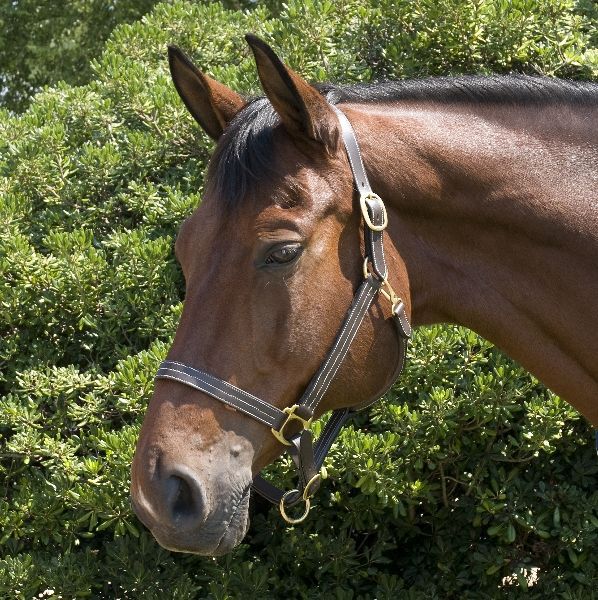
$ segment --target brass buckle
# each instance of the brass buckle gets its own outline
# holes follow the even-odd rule
[[[282,411],[287,414],[287,418],[279,429],[277,430],[273,428],[271,430],[275,438],[281,443],[290,447],[291,443],[286,439],[284,435],[285,428],[289,422],[296,420],[300,422],[303,429],[308,429],[311,425],[313,417],[306,420],[294,413],[300,406],[296,404],[286,408]]]
[[[370,192],[360,196],[360,205],[362,214],[365,222],[369,229],[376,232],[382,231],[387,228],[388,222],[388,217],[385,205],[381,198],[377,194]],[[379,200],[382,206],[383,212],[383,223],[380,225],[376,225],[372,222],[367,208],[366,201],[366,200],[370,199],[375,199]]]
[[[290,524],[297,524],[303,522],[307,517],[310,511],[311,506],[310,499],[313,494],[309,492],[311,488],[321,477],[321,473],[316,473],[306,485],[303,491],[302,498],[305,506],[303,514],[297,518],[292,518],[286,513],[285,504],[286,497],[294,493],[298,493],[298,489],[293,489],[288,491],[283,495],[279,504],[279,508],[281,515],[286,522]]]

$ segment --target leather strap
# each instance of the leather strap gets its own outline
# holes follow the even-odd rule
[[[344,113],[335,106],[331,105],[340,122],[343,140],[357,190],[360,196],[360,207],[364,203],[372,223],[377,227],[381,227],[387,219],[386,210],[382,201],[372,190],[365,168],[355,132],[350,122]],[[375,273],[382,281],[387,278],[387,266],[385,260],[383,242],[383,230],[377,231],[368,227],[367,222],[364,228],[365,238],[365,251]]]
[[[354,297],[351,307],[335,340],[322,365],[311,381],[301,398],[299,404],[304,406],[313,414],[326,392],[344,359],[364,317],[380,288],[380,282],[369,276],[361,285]]]
[[[373,230],[366,226],[364,229],[365,241],[365,249],[366,255],[372,267],[373,272],[382,280],[387,279],[388,271],[385,259],[383,241],[383,231],[379,231]],[[365,199],[365,203],[372,222],[377,226],[381,226],[386,216],[384,205],[379,197],[375,196],[371,196]]]
[[[401,301],[394,306],[392,310],[393,314],[394,322],[397,328],[397,334],[400,339],[408,340],[412,334],[412,328],[405,311],[405,304]]]
[[[245,391],[227,382],[205,372],[175,361],[165,360],[159,367],[156,378],[177,381],[195,389],[203,392],[217,399],[243,413],[248,415],[269,427],[275,429],[279,429],[287,418],[287,414],[272,405]]]
[[[330,105],[332,109],[335,113],[340,123],[343,140],[352,171],[355,184],[360,195],[364,195],[373,194],[365,169],[355,132],[349,120],[343,112],[336,105]]]
[[[311,463],[305,468],[298,467],[302,481],[300,481],[298,492],[303,489],[313,476],[319,473],[325,459],[333,443],[338,436],[347,419],[355,412],[351,409],[345,408],[333,411],[320,436],[317,440],[313,449]],[[257,475],[254,479],[252,488],[263,497],[272,503],[278,505],[284,496],[284,492],[271,484],[260,475]],[[285,500],[285,504],[289,506],[298,502],[301,498],[301,494],[293,501]],[[304,454],[299,461],[306,465],[307,458]],[[302,447],[307,446],[307,438],[299,442]],[[319,486],[319,481],[316,488],[312,491],[316,492]],[[295,436],[294,440],[300,436]],[[309,476],[304,473],[308,472]]]

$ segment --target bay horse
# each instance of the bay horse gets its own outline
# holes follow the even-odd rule
[[[269,46],[254,36],[247,36],[265,96],[248,101],[197,69],[178,48],[169,48],[170,70],[177,91],[198,124],[218,143],[209,166],[204,201],[182,225],[174,247],[187,283],[183,311],[167,361],[162,365],[140,435],[132,467],[132,502],[137,515],[166,549],[209,555],[222,555],[241,541],[247,531],[249,492],[254,477],[295,440],[304,437],[312,418],[334,409],[335,414],[376,400],[394,381],[401,350],[392,316],[421,325],[445,322],[465,325],[497,345],[598,426],[598,85],[524,76],[436,78],[370,85],[313,87],[283,63]],[[302,417],[296,400],[312,386],[314,373],[335,354],[366,279],[377,285],[354,328],[320,403]],[[383,243],[369,204],[364,211],[355,154],[359,152],[375,198],[382,198]],[[385,253],[383,281],[374,275],[375,261],[367,262],[368,245]],[[309,500],[311,482],[304,477],[304,500]]]

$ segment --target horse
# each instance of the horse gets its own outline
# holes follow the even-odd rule
[[[316,478],[304,465],[319,466],[326,448],[313,449],[307,434],[311,420],[331,410],[342,416],[379,398],[395,379],[410,326],[457,322],[487,338],[598,426],[598,85],[528,76],[460,76],[347,86],[312,85],[287,66],[263,40],[247,35],[265,96],[248,100],[199,70],[177,47],[168,48],[172,80],[187,109],[216,145],[208,170],[203,202],[182,224],[174,248],[187,285],[183,310],[167,360],[161,367],[139,437],[132,466],[131,491],[133,509],[161,545],[171,550],[215,556],[231,551],[247,533],[250,489],[257,474],[290,447],[304,481],[289,500],[309,502]],[[336,359],[321,400],[302,413],[306,403],[296,403],[333,355]],[[365,303],[356,300],[367,281],[373,290]],[[376,267],[375,250],[385,253],[383,273]],[[336,361],[341,337],[350,329],[353,338],[342,342],[342,357]],[[362,195],[363,176],[376,193]],[[360,302],[359,324],[348,326]],[[288,492],[282,495],[281,510],[285,509]]]

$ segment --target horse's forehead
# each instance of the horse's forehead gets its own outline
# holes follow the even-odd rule
[[[253,188],[236,206],[228,207],[222,203],[217,193],[208,194],[190,219],[197,234],[202,236],[213,235],[233,227],[239,230],[252,229],[256,222],[283,216],[287,218],[303,218],[312,211],[316,217],[319,204],[330,196],[331,183],[326,171],[311,163],[297,161],[286,169],[280,169],[269,177],[255,182]]]
[[[254,202],[248,202],[243,205],[231,208],[220,205],[218,197],[207,197],[201,204],[182,225],[177,240],[185,257],[190,260],[194,257],[209,255],[212,261],[220,259],[231,254],[231,250],[235,249],[242,251],[250,247],[256,227],[261,215],[268,211],[268,205],[264,201]]]
[[[351,195],[352,178],[338,166],[343,162],[321,154],[308,156],[295,148],[293,144],[278,143],[279,153],[277,163],[270,174],[254,181],[251,190],[234,206],[228,206],[219,195],[218,190],[208,185],[203,201],[190,217],[182,225],[177,242],[182,260],[192,260],[194,256],[203,256],[208,252],[212,257],[230,255],[233,245],[238,251],[249,250],[259,231],[276,229],[277,223],[295,222],[299,230],[309,231],[323,214],[329,211],[331,203],[340,207],[338,194],[342,187],[338,185],[338,177],[348,180],[346,194]],[[226,245],[226,252],[218,252]]]
[[[207,248],[216,250],[220,244],[225,243],[230,244],[231,238],[242,239],[241,232],[246,230],[250,219],[246,211],[230,210],[218,205],[218,198],[206,198],[202,202],[188,219],[184,223],[179,233],[179,237],[184,239],[185,244],[190,243],[198,250]]]

